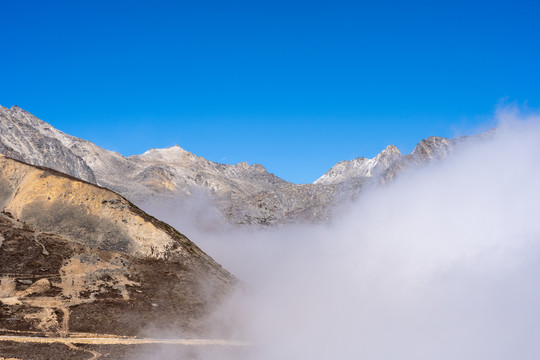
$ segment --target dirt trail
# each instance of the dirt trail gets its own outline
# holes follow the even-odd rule
[[[87,359],[90,360],[96,360],[101,357],[102,354],[96,351],[85,349],[78,347],[71,343],[66,343],[65,345],[72,349],[85,352],[91,355],[91,358]]]
[[[88,353],[89,357],[88,360],[96,360],[102,357],[101,352],[79,346],[83,345],[153,345],[160,344],[186,346],[212,346],[235,347],[245,347],[251,345],[245,342],[216,339],[164,339],[142,338],[136,338],[116,337],[113,335],[103,334],[86,334],[100,337],[45,337],[12,335],[0,335],[0,344],[3,342],[8,342],[42,344],[62,344],[72,349]],[[3,356],[0,356],[0,360],[4,360]],[[8,360],[19,360],[9,358]]]
[[[0,342],[42,343],[82,344],[111,345],[125,345],[148,344],[170,344],[194,346],[249,346],[250,344],[246,342],[215,339],[164,339],[142,338],[121,338],[107,337],[65,338],[43,337],[1,335],[0,338]]]

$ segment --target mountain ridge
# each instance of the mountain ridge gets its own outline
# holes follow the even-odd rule
[[[331,219],[334,208],[348,199],[356,197],[366,183],[387,183],[411,166],[443,158],[456,141],[435,137],[422,140],[411,154],[405,156],[393,145],[388,146],[372,159],[360,158],[339,162],[311,184],[293,184],[267,171],[263,165],[240,162],[236,164],[225,164],[217,163],[196,155],[176,145],[165,149],[150,149],[139,155],[125,156],[102,148],[93,143],[64,133],[17,106],[10,108],[0,107],[0,152],[31,164],[47,166],[110,189],[138,204],[163,201],[184,201],[195,192],[203,192],[228,222],[239,225],[273,225],[297,222],[323,222]]]

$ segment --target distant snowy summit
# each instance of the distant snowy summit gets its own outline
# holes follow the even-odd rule
[[[192,161],[196,159],[195,155],[185,150],[178,145],[175,145],[172,147],[161,149],[151,149],[140,155],[133,155],[129,158],[145,160],[144,159],[163,162],[172,163],[176,163],[188,161]]]
[[[336,164],[322,176],[313,183],[318,184],[333,184],[346,182],[352,179],[365,178],[369,178],[380,175],[391,167],[395,163],[403,158],[400,151],[394,145],[390,145],[375,157],[371,159],[361,157],[348,161],[342,161]]]
[[[239,163],[234,165],[212,162],[189,152],[177,145],[163,149],[151,149],[142,154],[125,157],[118,153],[106,150],[88,141],[71,136],[60,131],[17,106],[9,108],[0,106],[0,154],[35,165],[48,167],[117,192],[140,206],[165,201],[181,204],[189,200],[193,193],[202,193],[227,221],[234,224],[270,225],[297,222],[318,222],[330,219],[335,208],[356,197],[366,182],[387,183],[412,166],[438,159],[443,159],[460,140],[432,137],[421,141],[410,155],[404,155],[392,144],[372,159],[361,157],[348,161],[339,162],[312,184],[292,184],[270,173],[260,164]]]

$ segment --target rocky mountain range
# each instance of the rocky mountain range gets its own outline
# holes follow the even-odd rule
[[[211,205],[232,224],[271,225],[295,222],[317,222],[329,220],[336,208],[357,196],[367,185],[382,186],[409,169],[431,161],[443,159],[467,138],[450,139],[431,137],[420,142],[411,154],[405,156],[391,144],[373,159],[361,158],[339,162],[312,184],[292,184],[268,172],[259,164],[220,164],[197,156],[177,146],[165,149],[151,149],[143,154],[126,157],[60,131],[17,106],[9,108],[0,107],[0,267],[0,355],[22,359],[70,358],[75,359],[101,358],[120,359],[135,358],[140,351],[156,351],[143,343],[148,332],[155,325],[180,332],[182,336],[224,339],[230,336],[230,313],[218,315],[219,311],[231,294],[238,296],[249,293],[249,289],[177,230],[143,211],[136,205],[205,202],[204,211]],[[246,352],[226,341],[221,351],[231,351],[231,358],[246,358]],[[208,347],[201,347],[203,353],[190,353],[184,358],[205,359]],[[35,342],[58,337],[52,344]],[[132,347],[119,346],[124,341],[134,342]]]
[[[445,156],[459,140],[431,137],[421,141],[410,155],[402,155],[395,146],[390,145],[373,159],[360,157],[352,160],[339,162],[312,184],[292,184],[268,172],[262,165],[242,163],[233,165],[216,163],[195,155],[177,146],[164,149],[151,149],[143,154],[126,157],[98,146],[88,141],[71,136],[60,131],[17,106],[6,108],[0,106],[0,152],[12,158],[36,165],[45,166],[112,190],[139,205],[167,201],[184,202],[195,193],[204,195],[230,223],[266,225],[299,222],[318,222],[330,219],[334,208],[355,197],[367,183],[387,183],[410,167]]]

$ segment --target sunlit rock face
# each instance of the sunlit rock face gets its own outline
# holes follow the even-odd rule
[[[0,210],[14,219],[24,223],[38,230],[63,235],[87,246],[103,250],[121,252],[131,256],[187,262],[200,261],[199,265],[217,269],[222,268],[183,235],[170,226],[150,216],[121,196],[107,189],[66,175],[51,169],[34,166],[0,155]],[[224,277],[229,275],[223,270]]]
[[[377,177],[390,168],[398,161],[400,161],[403,157],[397,147],[390,145],[375,157],[371,159],[369,159],[362,157],[354,159],[350,161],[342,161],[337,164],[321,177],[315,181],[315,184],[334,184],[345,183],[353,180],[357,180],[367,178]]]
[[[298,222],[321,222],[331,219],[335,207],[356,197],[368,183],[387,183],[412,166],[435,159],[442,159],[450,152],[457,140],[432,137],[421,141],[410,155],[405,156],[392,144],[372,159],[360,158],[340,162],[311,184],[292,184],[270,173],[261,164],[224,164],[216,163],[195,155],[177,146],[164,149],[152,149],[142,154],[128,157],[103,149],[88,141],[65,134],[20,108],[14,106],[10,108],[0,107],[0,152],[10,157],[36,165],[46,166],[84,180],[111,189],[139,205],[169,201],[181,203],[187,201],[194,193],[203,195],[225,220],[233,224],[271,225]]]
[[[55,129],[51,126],[15,105],[9,109],[0,106],[0,152],[10,157],[35,165],[46,166],[90,182],[97,181],[93,172],[84,160],[65,145],[73,138]]]
[[[207,318],[236,287],[239,281],[183,235],[170,226],[148,215],[121,196],[109,190],[47,168],[37,167],[0,155],[0,306],[0,334],[17,332],[24,334],[32,332],[42,336],[67,336],[84,334],[88,337],[99,337],[103,335],[126,336],[142,336],[153,326],[169,327],[193,336],[209,335],[209,323]]]

